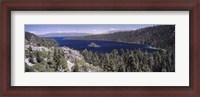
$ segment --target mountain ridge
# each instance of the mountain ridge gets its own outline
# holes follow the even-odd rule
[[[38,35],[41,37],[72,37],[76,36],[77,37],[89,35],[93,35],[90,33],[83,33],[79,32],[81,33],[50,33],[42,35]]]
[[[34,34],[29,32],[25,32],[25,44],[33,44],[39,46],[48,46],[46,47],[56,46],[57,44],[57,42],[55,40],[51,39],[45,39],[38,36]]]
[[[175,25],[158,25],[160,26],[155,26],[143,28],[136,30],[124,31],[120,31],[113,33],[104,34],[92,35],[85,36],[76,38],[76,39],[85,40],[108,40],[121,42],[125,42],[139,44],[143,44],[148,45],[159,48],[168,49],[175,49]]]

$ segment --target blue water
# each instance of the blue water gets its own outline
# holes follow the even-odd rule
[[[89,51],[103,53],[109,53],[114,49],[120,50],[121,49],[125,49],[123,50],[130,49],[128,50],[140,49],[142,51],[153,52],[158,50],[154,49],[148,48],[150,47],[146,45],[136,44],[127,43],[119,42],[110,41],[94,40],[69,40],[71,39],[64,40],[64,38],[62,37],[50,37],[56,40],[58,44],[58,46],[64,46],[75,49],[76,50],[82,50],[87,49]],[[101,47],[93,48],[95,47],[91,47],[87,46],[92,42],[93,42],[98,45]]]

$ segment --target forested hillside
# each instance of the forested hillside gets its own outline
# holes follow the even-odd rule
[[[175,50],[175,25],[158,25],[160,26],[156,26],[144,28],[136,30],[128,31],[118,31],[114,33],[105,34],[95,35],[91,35],[77,38],[79,39],[96,40],[107,40],[123,42],[129,42],[139,44],[144,44],[152,46],[158,48],[166,49]]]
[[[125,42],[139,44],[143,44],[148,45],[151,47],[159,48],[165,50],[161,50],[156,52],[145,52],[138,50],[125,50],[121,49],[120,51],[116,50],[114,50],[110,53],[102,54],[95,53],[85,50],[80,53],[84,56],[86,62],[93,64],[95,66],[100,66],[104,71],[119,72],[174,72],[175,70],[175,25],[158,25],[160,26],[156,26],[144,28],[136,30],[128,31],[117,31],[113,33],[106,34],[94,35],[86,36],[77,38],[77,39],[86,40],[108,40],[112,41]]]
[[[38,46],[47,46],[45,47],[56,46],[57,45],[56,41],[51,39],[45,39],[38,36],[34,34],[27,32],[25,32],[25,40],[26,44],[34,44]]]
[[[169,52],[149,52],[151,53],[140,51],[142,50],[124,50],[122,49],[119,51],[115,49],[110,53],[101,54],[97,53],[94,53],[90,51],[84,50],[80,53],[84,56],[86,62],[87,62],[94,65],[94,66],[98,66],[102,68],[104,71],[105,72],[174,72],[175,70],[175,53]]]
[[[56,41],[54,40],[48,40],[31,33],[27,32],[25,32],[25,72],[95,72],[93,71],[98,72],[104,71],[99,67],[97,66],[93,66],[93,65],[86,62],[85,62],[84,58],[79,52],[79,51],[74,50],[67,47],[58,47]]]

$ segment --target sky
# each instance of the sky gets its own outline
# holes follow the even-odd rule
[[[151,26],[155,26],[154,25],[148,24],[26,24],[25,27],[25,31],[36,34],[37,35],[42,35],[52,33],[84,33],[99,34],[108,33],[110,31],[115,31],[115,30],[119,31],[130,30],[134,30]]]

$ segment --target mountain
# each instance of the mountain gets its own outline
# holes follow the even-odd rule
[[[103,34],[110,34],[115,33],[121,31],[119,30],[111,30],[105,33]]]
[[[25,32],[25,44],[31,44],[39,46],[47,46],[45,47],[56,46],[57,44],[58,43],[54,40],[50,39],[45,39],[38,36],[29,32]]]
[[[40,35],[40,37],[77,37],[90,35],[92,34],[88,33],[47,33],[49,34]]]
[[[126,42],[140,44],[144,44],[152,46],[157,48],[168,49],[175,50],[175,25],[160,25],[158,26],[149,27],[138,29],[139,30],[123,31],[118,31],[114,33],[102,34],[94,35],[90,35],[76,38],[76,39],[87,40],[106,40],[122,42]]]
[[[90,64],[85,61],[83,55],[81,55],[79,51],[71,49],[72,48],[66,47],[61,47],[57,46],[57,44],[55,40],[53,40],[45,39],[34,34],[27,32],[25,32],[25,61],[24,59],[25,65],[25,72],[103,72],[103,68],[102,70],[99,66],[93,66],[93,64]]]

